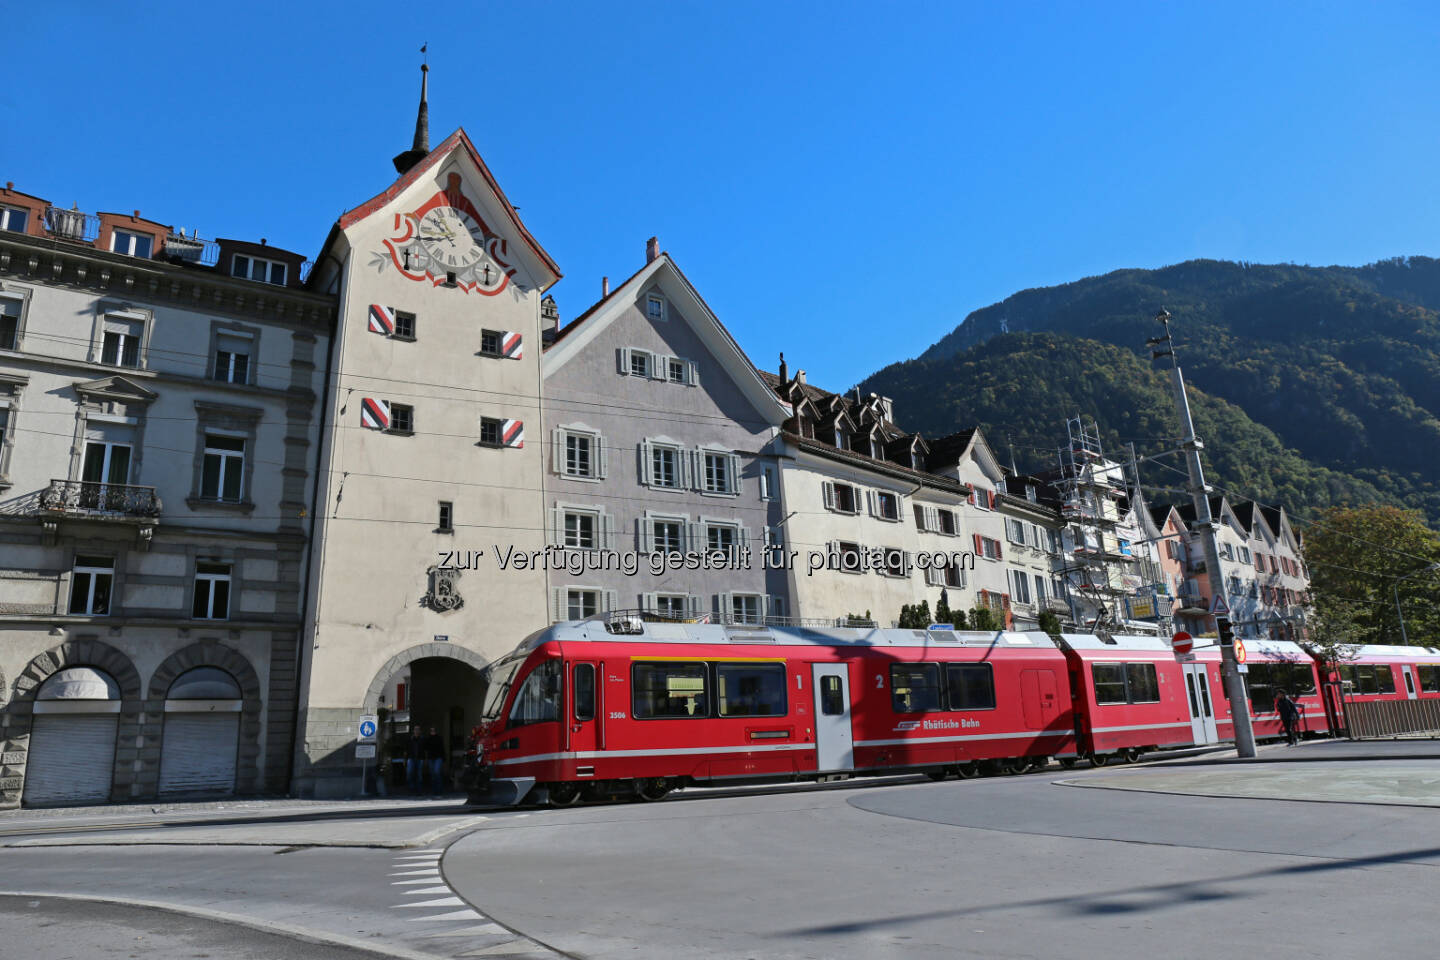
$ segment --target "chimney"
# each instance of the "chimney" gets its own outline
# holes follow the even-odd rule
[[[788,368],[782,351],[779,356],[779,364],[778,375],[782,383],[788,382]]]
[[[647,240],[646,247],[646,263],[648,264],[654,261],[658,255],[658,238],[653,236]]]
[[[548,295],[541,301],[540,324],[542,344],[548,344],[554,341],[558,336],[559,320],[558,307],[553,295]]]
[[[608,276],[602,276],[602,299],[608,296],[610,291],[609,288],[609,281]]]

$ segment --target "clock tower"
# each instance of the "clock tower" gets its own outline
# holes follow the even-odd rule
[[[438,728],[452,756],[479,718],[479,669],[548,623],[544,571],[500,565],[503,558],[544,549],[540,404],[541,300],[560,276],[557,265],[529,233],[464,130],[457,130],[431,151],[428,144],[426,73],[412,149],[394,158],[399,177],[379,194],[342,215],[329,234],[310,282],[339,297],[339,316],[325,398],[327,427],[322,438],[301,695],[302,715],[294,784],[301,797],[341,796],[358,792],[362,766],[355,756],[354,725],[359,715],[386,708],[398,737],[409,727]],[[418,680],[402,695],[396,684],[423,669],[435,679],[423,696]]]

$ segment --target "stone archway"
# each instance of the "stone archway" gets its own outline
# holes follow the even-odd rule
[[[433,642],[412,647],[392,657],[380,668],[365,694],[364,707],[367,713],[374,713],[379,705],[380,696],[391,677],[416,660],[438,658],[457,660],[466,664],[478,672],[482,671],[489,665],[489,661],[465,647],[442,642]]]
[[[86,666],[102,670],[115,680],[121,690],[121,712],[119,720],[111,794],[111,801],[130,799],[137,776],[136,761],[143,758],[138,744],[143,725],[140,677],[131,660],[118,649],[93,637],[80,637],[60,644],[33,658],[15,680],[13,698],[0,711],[0,749],[4,762],[0,770],[0,806],[17,806],[22,797],[34,706],[34,695],[43,682],[56,672],[69,667]]]
[[[147,716],[157,718],[157,724],[163,721],[166,697],[172,683],[181,674],[196,667],[209,666],[221,668],[231,675],[241,687],[242,698],[236,789],[241,794],[258,792],[261,784],[260,755],[261,714],[263,706],[262,692],[258,676],[247,658],[232,648],[216,640],[205,639],[176,651],[159,665],[152,676],[144,708]],[[145,758],[136,778],[141,797],[154,797],[157,793],[160,773],[158,755],[155,759]]]

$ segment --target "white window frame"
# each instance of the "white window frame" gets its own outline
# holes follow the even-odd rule
[[[711,552],[710,535],[712,530],[729,530],[733,541],[732,556],[737,556],[749,548],[749,538],[748,531],[740,520],[736,519],[706,517],[702,516],[696,530],[696,549],[702,549],[707,553]]]
[[[860,515],[863,490],[856,484],[844,481],[824,480],[822,484],[822,499],[824,507],[829,511],[843,515]],[[836,491],[839,486],[849,487],[852,491],[852,499],[853,509],[846,510],[839,507]]]
[[[656,355],[649,351],[640,349],[632,348],[627,351],[627,372],[629,376],[650,379],[654,379]],[[643,370],[637,373],[636,366],[636,360],[642,361]]]
[[[897,492],[886,490],[871,490],[870,495],[873,517],[884,522],[897,523],[903,522],[903,503],[901,495]],[[895,512],[893,516],[887,516],[882,509],[882,503],[886,497],[892,498],[895,506]]]
[[[248,435],[230,430],[207,428],[204,434],[204,447],[202,453],[200,483],[198,487],[200,500],[225,503],[244,503],[246,495],[245,485],[245,460],[251,441]],[[219,468],[217,472],[217,488],[213,494],[207,494],[204,487],[206,462],[213,456],[219,459]],[[239,492],[236,498],[228,498],[224,497],[226,475],[231,467],[230,460],[239,461],[233,467],[239,471]],[[244,445],[244,449],[237,451],[210,446],[209,438],[213,436],[233,440],[238,440]]]
[[[759,475],[760,493],[760,500],[765,501],[773,500],[778,498],[778,472],[775,466],[770,464],[762,464]]]
[[[642,535],[644,547],[643,552],[653,553],[678,551],[683,553],[687,548],[687,540],[690,532],[688,516],[654,513],[647,510],[642,519]],[[657,542],[656,529],[657,524],[673,525],[677,531],[677,543],[660,547]]]
[[[288,285],[289,275],[289,265],[283,262],[241,253],[233,253],[232,258],[232,265],[231,276],[282,287]],[[255,264],[265,264],[265,278],[257,279],[252,275]],[[242,275],[236,271],[240,259],[245,259],[250,269]],[[282,274],[281,280],[277,283],[270,278],[273,267],[279,267]]]
[[[763,624],[767,615],[767,597],[763,594],[748,592],[729,592],[722,595],[725,604],[724,611],[727,621],[732,623]],[[743,615],[738,615],[736,609],[737,602],[744,603],[748,601],[753,602],[755,610],[753,620],[748,612]]]
[[[1012,603],[1018,603],[1031,604],[1031,594],[1030,575],[1024,570],[1010,567],[1008,579]]]
[[[1006,535],[1007,541],[1013,544],[1026,545],[1026,532],[1024,522],[1018,519],[1006,517],[1005,520]],[[1017,528],[1019,532],[1019,536],[1017,540],[1016,533]]]
[[[26,208],[16,207],[5,205],[0,205],[0,230],[14,232],[27,232],[30,219],[34,216],[33,211]],[[26,219],[25,227],[19,228],[10,226],[10,213],[16,213],[24,215]]]
[[[234,596],[233,583],[233,565],[224,561],[197,559],[194,589],[197,593],[204,583],[207,596],[206,605],[207,615],[199,618],[207,620],[228,620],[232,600]],[[215,585],[219,582],[227,583],[227,596],[224,610],[217,615],[215,609]],[[206,565],[225,567],[225,573],[211,572],[202,572],[200,568]],[[192,593],[192,617],[194,599]]]
[[[648,319],[662,322],[667,320],[667,308],[664,298],[656,294],[647,294],[645,300],[645,314]]]
[[[608,472],[608,454],[602,434],[598,431],[580,424],[556,427],[552,433],[552,469],[557,475],[571,480],[595,482],[605,479]],[[573,473],[569,471],[568,442],[572,438],[589,440],[590,446],[589,472],[585,473]]]
[[[694,450],[694,469],[693,476],[695,488],[702,496],[725,497],[738,497],[741,491],[740,462],[739,455],[730,450],[713,446],[708,447],[702,446]],[[725,465],[723,473],[726,481],[726,489],[712,488],[709,484],[708,457],[717,457]]]
[[[682,491],[690,487],[689,474],[690,459],[684,446],[680,443],[664,437],[642,439],[640,453],[641,467],[640,484],[659,490]],[[657,480],[655,456],[659,453],[670,453],[673,459],[674,483],[662,483]]]
[[[121,228],[112,228],[111,251],[129,256],[138,256],[134,251],[139,240],[148,238],[150,242],[150,252],[145,258],[153,257],[158,246],[158,238],[148,232]],[[125,249],[121,249],[121,239],[122,235],[126,238]]]
[[[581,620],[604,611],[604,603],[605,591],[599,588],[578,586],[560,588],[565,590],[565,596],[567,620]],[[585,612],[585,596],[593,597],[594,609],[590,613]],[[577,598],[579,605],[579,612],[576,616],[577,604]]]
[[[588,510],[568,508],[561,511],[559,537],[560,541],[558,545],[568,549],[585,550],[601,549],[603,538],[600,515],[597,510]],[[580,542],[584,539],[582,528],[583,521],[589,521],[589,543]],[[571,533],[571,519],[576,520],[573,539]]]
[[[878,548],[881,552],[881,562],[875,569],[880,576],[892,579],[908,579],[913,566],[913,561],[910,553],[898,547],[883,546]],[[884,562],[891,552],[898,552],[901,556],[901,567],[899,572],[894,572]]]
[[[73,579],[78,574],[89,574],[88,590],[83,611],[75,611],[73,615],[96,616],[109,616],[113,615],[117,595],[116,590],[116,567],[115,558],[111,557],[109,566],[89,565],[79,564],[80,556],[74,558],[71,573],[72,582],[70,594],[74,591]],[[109,577],[109,604],[105,613],[94,613],[96,578],[101,575]],[[67,594],[65,612],[70,613],[71,600]]]

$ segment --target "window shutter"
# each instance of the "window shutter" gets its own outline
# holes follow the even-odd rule
[[[735,454],[731,454],[727,456],[730,488],[728,492],[739,494],[741,491],[741,465],[739,456]]]
[[[728,592],[717,594],[717,605],[720,618],[722,622],[729,622],[733,615],[733,609],[732,594]]]
[[[552,618],[556,621],[562,621],[567,619],[568,615],[567,595],[565,587],[551,587],[552,599]]]
[[[829,481],[822,482],[823,504],[825,508],[833,510],[836,508],[835,486],[833,482]]]
[[[925,570],[925,581],[927,585],[934,586],[939,584],[938,570],[932,566],[927,566]]]
[[[607,511],[602,511],[599,518],[600,522],[599,541],[602,549],[615,550],[615,540],[614,517]]]
[[[703,524],[697,521],[687,521],[686,526],[687,541],[685,545],[687,551],[694,552],[703,551],[706,546],[706,540],[704,534]]]
[[[608,612],[618,608],[618,595],[616,590],[608,589],[603,591],[604,610]]]
[[[595,476],[600,479],[608,477],[608,469],[609,451],[604,436],[595,435],[594,442],[596,448],[595,455],[592,459],[592,463],[596,466]]]
[[[974,552],[977,557],[980,557],[984,555],[983,544],[981,535],[978,533],[973,534],[974,542]]]
[[[653,535],[653,527],[648,512],[637,519],[637,536],[636,540],[638,552],[648,553],[653,551],[652,539]]]
[[[563,537],[564,532],[563,509],[557,506],[551,509],[550,513],[551,527],[551,533],[550,542],[558,546],[565,544]]]
[[[1004,628],[1009,631],[1013,626],[1014,620],[1011,605],[1011,600],[1009,594],[1002,594],[1001,600],[1003,613]]]
[[[926,520],[926,508],[919,504],[913,504],[913,511],[917,529],[923,531],[927,529]]]
[[[698,363],[694,361],[686,361],[687,384],[692,387],[699,387],[699,378]]]
[[[692,488],[698,491],[704,489],[704,469],[703,452],[698,448],[681,452],[691,462],[691,470]]]
[[[990,509],[995,509],[997,502],[997,493],[993,490],[987,491],[988,503]]]
[[[640,593],[641,608],[646,611],[654,612],[658,609],[657,596],[654,592]]]
[[[737,537],[737,545],[742,555],[749,550],[749,531],[744,525],[738,526]]]
[[[774,618],[782,618],[786,616],[785,600],[783,596],[766,596],[767,610],[767,616]]]
[[[668,377],[668,362],[670,358],[661,356],[654,354],[650,354],[649,375],[651,380],[666,380]]]
[[[646,439],[641,442],[640,449],[639,482],[645,485],[651,485],[654,481],[652,474],[653,464],[653,449],[650,441]]]
[[[864,492],[867,511],[871,517],[879,517],[877,492],[872,489],[866,488]]]
[[[564,433],[562,429],[556,427],[552,432],[552,451],[551,456],[553,472],[564,475]]]
[[[629,348],[617,348],[617,371],[622,375],[630,375],[630,356],[631,352]]]
[[[996,560],[1003,560],[1003,547],[998,540],[995,542],[996,548]]]
[[[692,618],[698,618],[701,614],[701,607],[703,598],[698,595],[688,595],[686,599],[687,611],[687,615]]]

